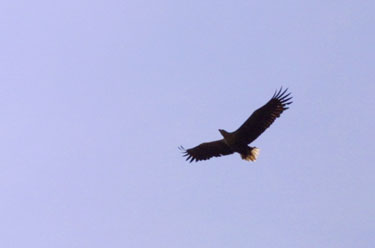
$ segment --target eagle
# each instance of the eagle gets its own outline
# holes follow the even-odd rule
[[[283,90],[281,86],[280,90],[276,90],[273,96],[265,105],[253,112],[251,116],[234,132],[228,132],[222,129],[219,129],[220,134],[224,137],[222,139],[210,142],[206,142],[190,149],[186,149],[182,146],[179,147],[188,162],[207,160],[213,157],[218,157],[232,154],[236,152],[240,154],[242,159],[248,161],[255,161],[259,154],[260,148],[248,146],[248,145],[260,136],[288,107],[292,103],[290,93],[287,93],[288,89]]]

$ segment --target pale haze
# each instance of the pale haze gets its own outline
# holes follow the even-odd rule
[[[288,248],[292,247],[375,248],[375,167],[374,158],[375,98],[375,5],[375,1],[171,1],[112,1],[16,1],[3,1],[0,5],[0,151],[0,247],[60,248],[83,247],[221,248],[240,247]],[[280,86],[288,87],[294,97],[291,106],[252,145],[261,148],[257,162],[246,162],[237,154],[190,164],[184,160],[178,146],[189,148],[204,142],[221,138],[218,129],[235,130],[258,108],[265,104]]]

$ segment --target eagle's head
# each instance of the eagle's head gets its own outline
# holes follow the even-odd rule
[[[219,131],[224,138],[228,137],[229,133],[226,131],[222,129],[219,129]]]

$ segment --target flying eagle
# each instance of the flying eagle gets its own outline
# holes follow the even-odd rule
[[[259,148],[247,146],[252,142],[266,130],[281,114],[284,110],[288,109],[288,105],[293,102],[289,101],[293,98],[289,97],[291,93],[286,94],[288,88],[283,91],[281,86],[280,91],[276,91],[270,100],[265,105],[258,109],[234,132],[228,132],[220,128],[219,131],[223,137],[223,139],[203,143],[195,147],[185,150],[185,148],[181,146],[178,148],[183,152],[183,156],[187,157],[186,160],[195,161],[207,160],[213,157],[218,157],[231,154],[235,152],[239,153],[242,159],[249,161],[255,161],[259,153]]]

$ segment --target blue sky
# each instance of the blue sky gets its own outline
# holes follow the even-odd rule
[[[0,126],[0,198],[0,247],[216,247],[373,247],[375,226],[374,107],[375,8],[374,1],[79,1],[37,1],[8,1],[0,4],[0,31],[2,35],[0,61],[0,111],[2,115]],[[188,148],[220,137],[218,129],[235,130],[256,109],[264,104],[280,86],[289,87],[294,97],[294,104],[253,144],[262,150],[256,163],[244,162],[237,154],[194,164],[186,163],[177,148],[180,144]]]

